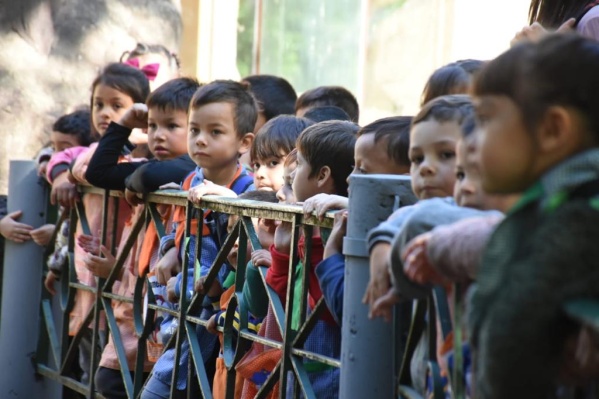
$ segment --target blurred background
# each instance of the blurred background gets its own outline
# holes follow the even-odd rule
[[[179,55],[183,75],[196,76],[202,83],[221,78],[237,79],[250,74],[265,73],[283,76],[292,83],[298,93],[319,85],[342,85],[354,92],[361,105],[361,125],[389,115],[412,115],[417,111],[422,89],[431,72],[446,63],[466,58],[491,59],[509,47],[510,38],[527,23],[528,1],[518,0],[291,0],[0,0],[0,194],[6,194],[9,159],[31,159],[47,141],[51,126],[56,118],[82,104],[89,104],[91,82],[102,66],[119,60],[122,53],[135,47],[136,43],[161,44]]]

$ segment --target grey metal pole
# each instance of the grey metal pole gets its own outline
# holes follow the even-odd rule
[[[59,399],[63,394],[59,385],[46,379],[41,379],[35,372],[34,358],[37,348],[40,325],[40,304],[42,288],[42,273],[43,249],[32,241],[20,244],[6,240],[1,308],[2,322],[0,326],[0,353],[2,357],[3,365],[0,375],[0,398],[36,398]],[[46,203],[46,186],[37,176],[35,161],[10,161],[9,180],[8,211],[24,210],[21,222],[37,227],[45,223]]]
[[[368,307],[361,302],[369,279],[369,265],[367,245],[365,239],[369,230],[381,223],[398,207],[413,203],[415,200],[411,189],[409,177],[385,175],[351,175],[350,180],[349,211],[347,233],[344,241],[343,252],[346,258],[342,332],[340,389],[339,398],[393,398],[395,394],[395,382],[397,373],[394,367],[394,356],[395,340],[393,334],[392,323],[385,323],[382,319],[368,320]]]

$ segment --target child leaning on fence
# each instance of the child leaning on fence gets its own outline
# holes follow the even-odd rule
[[[182,188],[186,190],[201,184],[213,184],[225,186],[238,194],[253,189],[253,180],[238,162],[239,156],[250,150],[254,136],[252,132],[256,122],[257,108],[255,101],[245,85],[231,81],[215,81],[200,88],[195,94],[190,105],[188,129],[188,153],[198,167],[183,182]],[[216,212],[205,211],[200,258],[195,260],[195,235],[184,241],[185,223],[185,208],[177,208],[174,214],[175,232],[161,241],[161,252],[166,256],[175,256],[180,264],[187,254],[188,263],[181,266],[189,269],[187,287],[182,285],[182,272],[167,280],[167,293],[169,301],[176,302],[181,295],[192,296],[194,291],[194,275],[200,278],[207,276],[225,235],[223,220]],[[166,350],[157,361],[152,374],[142,394],[142,398],[169,398],[175,360],[175,348]],[[207,321],[219,308],[219,300],[224,279],[229,270],[227,264],[214,266],[219,268],[218,276],[211,286],[203,288],[204,297],[199,317]],[[216,355],[218,351],[217,337],[207,332],[203,326],[198,326],[197,333],[204,363],[210,382],[214,372]],[[180,370],[174,391],[179,395],[185,395],[187,371],[190,366],[189,342],[186,338],[182,344],[181,355],[179,359]],[[163,323],[168,329],[175,319],[166,317]],[[197,232],[197,222],[194,218],[190,227],[192,232]],[[162,274],[176,274],[172,269],[158,272]],[[194,273],[196,262],[198,271]]]

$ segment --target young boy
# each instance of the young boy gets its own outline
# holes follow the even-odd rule
[[[320,193],[347,195],[347,179],[352,169],[354,148],[358,126],[350,122],[338,121],[328,121],[313,125],[302,132],[297,142],[297,166],[292,186],[295,199],[300,202]],[[267,273],[266,281],[283,300],[286,296],[288,280],[291,227],[289,223],[281,223],[276,232],[274,244],[271,248],[272,264]],[[340,357],[340,329],[329,312],[325,311],[306,340],[303,349],[336,358]],[[317,397],[334,397],[338,396],[339,380],[339,370],[325,366],[317,362],[305,361],[306,368],[313,369],[308,374]],[[298,245],[299,255],[303,259],[305,240],[312,240],[312,257],[309,264],[314,266],[322,260],[323,244],[318,232],[312,237],[302,237]],[[322,295],[313,267],[310,267],[309,280],[308,310],[312,310]],[[293,319],[292,325],[295,330],[300,327],[297,318],[298,313],[295,309],[300,304],[299,291],[294,286]]]
[[[455,207],[452,195],[456,179],[455,172],[455,155],[457,143],[462,136],[462,124],[473,117],[473,106],[469,97],[464,95],[450,95],[437,98],[426,104],[413,119],[411,128],[409,157],[411,164],[410,172],[413,192],[419,200],[429,199],[429,201],[420,202],[415,206],[402,207],[391,216],[388,221],[368,233],[368,241],[370,252],[370,280],[363,302],[370,304],[371,316],[382,315],[388,318],[392,315],[386,312],[379,314],[372,311],[376,301],[383,297],[396,295],[391,289],[388,263],[392,240],[406,220],[416,209],[425,208],[442,216],[446,209]],[[418,292],[413,295],[418,297],[422,293]]]
[[[314,107],[325,106],[335,106],[340,108],[347,113],[352,121],[357,123],[359,120],[359,106],[355,97],[350,91],[343,87],[337,86],[320,86],[303,93],[297,100],[295,107],[295,115],[302,118],[306,112]]]
[[[599,212],[597,204],[599,173],[599,97],[596,92],[599,87],[599,43],[576,36],[563,34],[550,36],[537,43],[524,43],[514,47],[488,64],[475,82],[474,97],[479,124],[482,185],[487,192],[504,194],[524,192],[519,202],[511,209],[492,235],[485,251],[471,298],[468,325],[475,365],[475,392],[478,398],[545,398],[554,396],[560,383],[559,373],[568,359],[566,340],[577,333],[579,327],[563,310],[568,301],[599,297],[599,246]]]
[[[410,127],[412,117],[389,117],[374,122],[362,128],[358,133],[354,154],[354,168],[352,174],[394,174],[401,175],[409,172],[410,164],[408,157]],[[345,266],[345,259],[342,253],[342,244],[345,228],[346,212],[336,214],[336,222],[324,251],[324,259],[316,268],[316,273],[327,304],[338,324],[341,326],[343,302],[343,286]],[[309,214],[315,211],[318,217],[323,217],[328,209],[348,209],[348,197],[320,194],[309,199],[304,202],[304,211]]]
[[[184,190],[202,184],[206,180],[218,185],[226,186],[239,194],[254,188],[252,179],[238,162],[240,156],[250,150],[254,136],[253,131],[257,116],[257,105],[252,95],[245,86],[236,81],[215,81],[200,88],[192,99],[189,112],[188,153],[197,166],[196,170],[185,179],[182,186]],[[178,208],[173,218],[177,225],[175,229],[176,233],[168,236],[162,241],[162,252],[169,261],[158,265],[157,267],[166,266],[156,273],[161,283],[173,271],[172,264],[181,263],[186,251],[188,258],[188,264],[183,266],[189,269],[187,286],[182,286],[182,273],[168,279],[167,290],[169,298],[172,302],[182,295],[190,297],[193,293],[195,256],[195,236],[190,237],[187,244],[184,239],[185,223],[185,209]],[[171,387],[175,357],[175,348],[167,349],[157,361],[153,373],[142,394],[142,398],[170,398],[171,389],[178,395],[185,395],[187,371],[189,366],[189,343],[186,338],[183,343],[179,362],[180,370],[175,386]],[[204,230],[202,234],[202,250],[200,256],[200,276],[206,276],[211,267],[220,246],[217,222],[219,218],[211,212],[204,212]],[[216,337],[207,333],[203,327],[198,327],[198,337],[209,380],[213,376],[215,361],[214,356],[218,349]],[[214,297],[204,297],[200,318],[207,320],[215,313],[214,301],[218,304],[218,294]],[[219,280],[207,290],[211,293],[222,291],[223,278],[226,271],[224,265],[219,272]],[[191,231],[197,231],[197,227],[191,225]],[[165,319],[164,323],[170,323],[174,319]]]

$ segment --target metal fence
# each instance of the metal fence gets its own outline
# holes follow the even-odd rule
[[[38,349],[32,363],[37,374],[90,398],[103,397],[95,392],[93,373],[87,386],[69,375],[81,337],[81,331],[72,337],[68,336],[69,313],[73,307],[76,289],[95,293],[95,303],[83,322],[94,327],[91,364],[95,365],[101,354],[96,348],[106,339],[99,327],[103,317],[114,342],[128,398],[137,398],[144,387],[143,370],[147,339],[154,326],[154,313],[161,310],[178,318],[179,328],[166,347],[176,349],[173,382],[182,373],[186,373],[188,383],[196,378],[203,398],[211,398],[212,394],[197,339],[196,327],[208,323],[197,316],[197,311],[204,298],[203,294],[196,292],[190,300],[181,294],[178,311],[157,306],[147,277],[138,277],[133,298],[117,296],[110,291],[139,233],[153,222],[159,237],[166,233],[156,207],[165,204],[185,207],[187,216],[187,235],[201,236],[204,210],[236,215],[239,219],[221,247],[206,280],[206,286],[213,282],[235,241],[239,238],[239,254],[234,286],[235,292],[226,310],[224,332],[224,361],[227,368],[226,397],[233,399],[237,364],[253,342],[279,350],[281,354],[273,371],[261,386],[256,397],[267,397],[277,382],[281,398],[292,392],[294,397],[316,398],[304,361],[308,360],[332,368],[340,368],[340,398],[379,397],[419,397],[410,386],[409,363],[425,328],[429,330],[429,370],[437,378],[439,371],[434,362],[434,328],[436,319],[440,320],[445,336],[452,328],[444,293],[439,289],[433,290],[427,299],[406,303],[398,308],[394,323],[367,319],[367,307],[360,302],[368,280],[368,254],[365,242],[366,233],[399,207],[412,201],[409,180],[404,177],[378,176],[355,176],[351,181],[350,205],[351,209],[344,249],[346,264],[341,359],[333,358],[306,350],[303,345],[326,306],[322,298],[313,309],[308,310],[309,269],[312,249],[311,240],[307,240],[301,273],[297,274],[299,258],[297,249],[301,228],[307,237],[312,237],[312,228],[319,227],[323,231],[332,227],[333,214],[329,212],[323,220],[304,216],[301,207],[228,198],[208,197],[203,199],[200,207],[192,206],[182,192],[160,192],[147,195],[143,216],[133,225],[109,278],[98,280],[96,289],[77,282],[73,258],[75,224],[80,223],[84,233],[91,234],[82,202],[70,212],[69,267],[61,278],[58,299],[60,311],[51,302],[57,300],[44,293],[41,298]],[[260,247],[251,219],[255,217],[289,222],[292,226],[287,294],[284,303],[265,280],[267,268],[258,267],[282,340],[275,340],[260,336],[248,328],[248,308],[243,292],[246,268],[245,246],[249,243],[254,251]],[[132,303],[138,344],[138,355],[134,370],[130,370],[112,306],[113,301]],[[122,193],[82,186],[81,192],[104,195],[103,209],[90,211],[103,213],[102,241],[106,242],[109,223],[116,227],[116,214],[110,221],[106,214],[111,202],[121,201]],[[453,397],[463,398],[461,358],[455,358],[454,375],[450,379]],[[177,366],[184,340],[190,342],[191,370],[182,370]],[[293,302],[299,300],[299,325],[292,329]],[[182,266],[182,287],[187,286],[187,280],[195,278]],[[301,298],[294,298],[296,278],[301,280]],[[434,398],[445,398],[445,393],[435,384]],[[192,217],[198,219],[198,232],[190,231]],[[147,312],[142,306],[146,292],[148,299]],[[456,345],[460,345],[460,334],[455,333]],[[456,297],[456,306],[460,306],[461,298]]]

